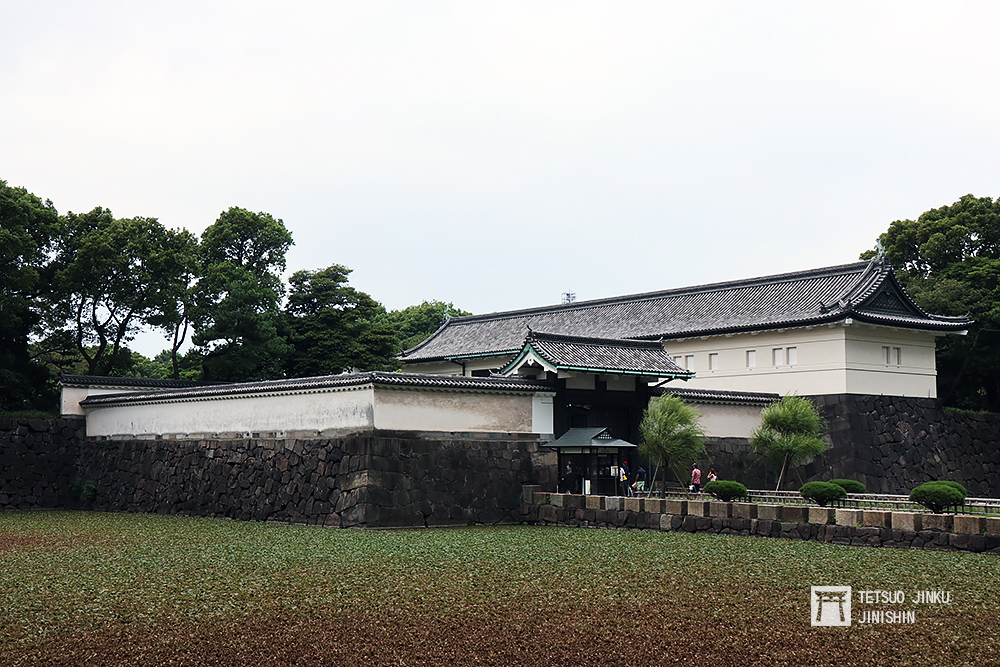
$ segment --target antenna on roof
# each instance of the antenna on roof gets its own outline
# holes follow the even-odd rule
[[[568,291],[561,294],[561,304],[569,304],[573,303],[576,299],[576,293],[572,291]]]

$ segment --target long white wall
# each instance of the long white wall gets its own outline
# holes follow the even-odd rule
[[[304,431],[326,432],[375,428],[391,430],[493,432],[550,434],[553,430],[551,393],[486,392],[386,387],[378,385],[364,386],[306,393],[268,393],[263,395],[180,400],[165,399],[140,405],[94,406],[87,409],[87,435],[92,436],[135,436]]]
[[[303,430],[354,429],[373,427],[373,389],[370,385],[345,390],[309,393],[276,393],[254,396],[237,396],[218,399],[164,400],[142,405],[101,406],[87,409],[87,436],[104,436],[227,433]]]

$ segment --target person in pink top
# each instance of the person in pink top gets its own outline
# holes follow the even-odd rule
[[[697,467],[697,463],[693,463],[692,466],[691,485],[691,489],[693,493],[697,493],[700,491],[701,481],[701,470]]]

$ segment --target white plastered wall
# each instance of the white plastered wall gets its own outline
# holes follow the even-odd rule
[[[512,354],[495,356],[478,357],[461,360],[457,362],[444,361],[421,363],[404,363],[404,372],[438,375],[464,375],[471,376],[474,371],[496,370],[504,366],[514,358]]]
[[[526,433],[536,432],[551,433],[551,422],[546,431],[535,431],[535,408],[532,394],[459,392],[455,391],[434,391],[412,388],[389,388],[377,387],[374,408],[375,428],[393,430],[503,432]]]
[[[552,432],[552,393],[493,393],[366,385],[351,388],[305,393],[270,393],[253,396],[238,396],[213,399],[165,400],[139,405],[98,406],[87,409],[87,432],[89,436],[135,436],[304,431],[343,431],[375,428],[393,430],[503,432],[548,434]]]
[[[355,429],[370,428],[373,423],[373,387],[368,385],[344,390],[308,393],[272,393],[254,396],[239,396],[216,399],[168,400],[139,405],[101,406],[87,409],[87,436],[105,436],[225,433],[237,432],[320,431],[331,429]]]
[[[841,324],[804,327],[754,334],[750,333],[664,341],[665,350],[684,364],[686,358],[691,356],[696,376],[683,386],[702,389],[810,395],[842,394],[846,393],[922,397],[935,396],[934,334],[929,332],[902,330],[859,323]],[[883,346],[901,348],[904,365],[896,366],[877,362]],[[756,351],[756,366],[747,367],[747,350]],[[787,363],[789,347],[795,347],[796,363]],[[715,369],[710,368],[709,354],[717,354]],[[781,363],[774,365],[775,349],[781,350]]]

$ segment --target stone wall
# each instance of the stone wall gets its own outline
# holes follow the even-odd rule
[[[17,418],[0,418],[0,509],[29,509],[71,507],[77,506],[79,494],[74,485],[78,480],[76,462],[80,444],[84,441],[84,420],[74,418],[49,420]]]
[[[941,410],[938,400],[930,399],[848,395],[831,397],[814,397],[827,418],[832,446],[824,461],[815,463],[809,481],[848,477],[864,482],[871,493],[907,493],[918,484],[937,479],[955,480],[966,486],[970,496],[993,497],[1000,495],[1000,414],[982,414]]]
[[[936,399],[849,395],[811,397],[827,420],[830,444],[825,456],[790,471],[786,489],[796,489],[807,481],[826,481],[837,478],[855,479],[865,484],[870,493],[908,494],[918,484],[937,479],[949,479],[963,483],[973,497],[1000,497],[1000,414],[981,414],[943,410]],[[757,464],[750,453],[748,440],[737,438],[716,438],[706,441],[708,453],[702,467],[715,466],[722,479],[736,479],[750,488],[774,488],[777,472]]]
[[[1000,518],[964,515],[943,515],[907,512],[869,511],[802,506],[759,505],[752,503],[740,503],[589,496],[540,492],[536,487],[526,486],[523,494],[520,514],[524,523],[615,529],[636,529],[723,534],[819,541],[835,544],[858,546],[972,551],[1000,554]]]
[[[541,451],[536,435],[467,434],[421,434],[409,432],[366,431],[338,438],[299,439],[174,440],[170,439],[86,440],[78,445],[76,472],[83,480],[96,482],[97,491],[93,509],[191,515],[340,526],[417,526],[518,521],[521,484],[531,482],[551,484],[555,469],[555,454]]]

